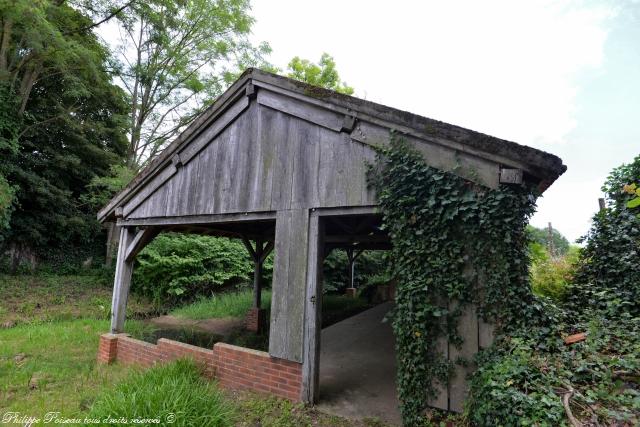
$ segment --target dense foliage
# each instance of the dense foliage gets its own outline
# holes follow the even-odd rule
[[[566,254],[559,256],[551,256],[542,246],[542,252],[539,251],[541,247],[535,241],[529,245],[531,256],[531,263],[530,267],[531,279],[531,285],[534,293],[539,296],[548,297],[557,302],[563,301],[568,293],[574,277],[580,252],[579,247],[574,246],[570,246]]]
[[[473,378],[467,413],[470,422],[480,425],[490,425],[498,418],[505,425],[566,425],[570,415],[590,425],[637,425],[640,421],[640,337],[638,257],[638,219],[627,203],[635,195],[623,192],[624,185],[637,177],[640,170],[640,157],[631,163],[615,169],[608,178],[603,188],[607,196],[608,207],[594,216],[592,228],[586,237],[586,244],[563,291],[564,297],[558,300],[559,306],[547,305],[547,311],[554,314],[553,329],[529,328],[499,338],[492,348],[482,353],[479,358],[479,367]],[[560,340],[560,336],[586,331],[586,340],[569,346]],[[554,275],[552,267],[547,274]]]
[[[466,414],[470,422],[476,425],[530,425],[547,426],[568,425],[568,413],[590,425],[636,425],[640,420],[640,394],[637,389],[640,378],[640,322],[622,311],[617,318],[608,318],[591,311],[592,318],[588,323],[571,325],[558,322],[557,330],[563,329],[569,332],[577,330],[587,331],[587,340],[567,347],[557,334],[545,334],[540,329],[524,330],[512,336],[502,336],[493,347],[481,353],[478,358],[479,368],[473,376]],[[562,401],[567,398],[567,409]]]
[[[132,285],[133,290],[154,299],[160,305],[173,305],[180,302],[193,300],[197,296],[209,296],[213,293],[230,286],[250,282],[253,274],[253,264],[246,249],[240,241],[196,235],[172,234],[163,234],[158,237],[138,255]],[[272,261],[268,258],[263,267],[267,284],[272,270]]]
[[[526,223],[533,210],[535,199],[529,189],[521,187],[503,187],[498,190],[489,190],[450,173],[428,167],[420,154],[403,141],[392,137],[390,146],[379,153],[377,165],[372,176],[384,217],[384,225],[392,240],[391,262],[394,276],[398,281],[396,305],[392,315],[398,361],[398,387],[404,424],[411,426],[418,424],[425,406],[425,396],[435,397],[437,382],[446,383],[452,369],[447,359],[437,352],[435,344],[439,337],[447,337],[452,343],[460,343],[461,339],[457,332],[458,319],[465,306],[472,303],[478,306],[483,317],[495,323],[499,334],[540,323],[546,318],[536,303],[528,283]]]
[[[636,316],[640,316],[640,236],[640,219],[635,211],[626,205],[634,196],[624,191],[624,186],[640,178],[640,155],[629,164],[623,165],[613,170],[602,188],[606,195],[607,207],[593,217],[591,228],[585,237],[586,244],[579,261],[579,267],[571,293],[571,303],[577,308],[597,307],[614,315],[621,310],[627,310]]]
[[[86,15],[64,2],[20,0],[0,3],[0,10],[3,39],[0,51],[0,95],[4,102],[0,103],[0,173],[14,190],[15,198],[8,228],[0,231],[0,241],[21,253],[37,255],[39,259],[69,262],[77,256],[82,261],[101,249],[100,230],[92,210],[79,200],[94,177],[103,175],[124,156],[126,147],[124,118],[127,111],[124,94],[121,89],[112,84],[108,68],[109,52],[92,32],[82,30],[92,22]]]

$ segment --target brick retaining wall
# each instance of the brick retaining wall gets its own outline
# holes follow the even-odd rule
[[[216,378],[222,386],[273,394],[297,402],[301,400],[302,364],[272,357],[268,353],[217,342],[211,350],[163,338],[158,340],[156,345],[132,338],[125,334],[103,334],[100,338],[97,359],[99,363],[111,363],[116,360],[125,364],[137,364],[148,367],[158,363],[166,362],[182,358],[190,358],[203,367],[206,376]]]

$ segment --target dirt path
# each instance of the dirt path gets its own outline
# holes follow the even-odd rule
[[[232,317],[212,319],[195,320],[180,318],[170,315],[166,315],[150,319],[147,322],[160,329],[187,329],[214,334],[219,336],[226,337],[243,326],[243,319]]]

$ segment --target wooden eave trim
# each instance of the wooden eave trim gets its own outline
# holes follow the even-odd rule
[[[546,178],[540,173],[540,168],[534,165],[526,164],[517,160],[473,148],[461,143],[438,137],[430,136],[413,128],[375,116],[359,110],[350,109],[289,90],[258,79],[254,75],[254,85],[279,94],[329,110],[341,115],[355,117],[359,120],[366,121],[376,125],[408,135],[423,141],[439,145],[449,149],[494,162],[500,165],[504,165],[523,170],[542,181]],[[341,131],[336,126],[296,115],[293,109],[285,109],[283,112],[336,131]],[[364,139],[360,138],[356,134],[351,134],[352,140],[377,148],[377,144],[373,144]],[[263,102],[258,102],[271,108],[276,108],[269,103]]]
[[[98,212],[97,216],[98,222],[103,222],[110,216],[116,207],[124,205],[130,199],[155,176],[158,171],[171,162],[174,154],[188,144],[202,132],[206,129],[209,124],[221,115],[233,104],[245,96],[252,97],[247,94],[246,87],[251,78],[251,74],[247,73],[246,75],[235,83],[224,93],[197,119],[182,133],[154,160],[143,169],[138,175],[139,182],[134,178],[131,185],[126,187],[111,199],[109,203]]]

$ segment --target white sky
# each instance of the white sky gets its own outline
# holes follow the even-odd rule
[[[268,41],[274,50],[270,61],[282,69],[296,55],[316,62],[324,51],[334,56],[340,76],[356,89],[356,96],[545,150],[560,156],[570,169],[546,192],[532,221],[535,226],[544,226],[549,221],[572,241],[587,231],[590,218],[597,208],[601,183],[612,168],[630,160],[640,152],[640,135],[638,115],[640,108],[640,15],[638,2],[501,1],[333,1],[253,0],[254,41]]]

